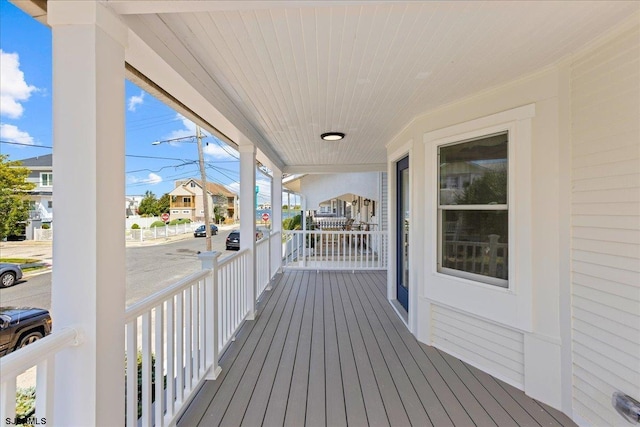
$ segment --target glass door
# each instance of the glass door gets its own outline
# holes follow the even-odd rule
[[[409,286],[409,225],[410,221],[409,214],[410,210],[409,177],[409,157],[405,157],[397,163],[396,172],[396,227],[397,233],[396,256],[397,288],[397,300],[408,312]]]

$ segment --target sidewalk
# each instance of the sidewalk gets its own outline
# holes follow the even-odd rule
[[[40,241],[27,240],[23,241],[10,241],[4,242],[0,241],[0,258],[25,258],[38,260],[37,263],[41,263],[47,266],[47,270],[38,270],[37,273],[49,270],[53,264],[52,251],[52,241]],[[186,239],[193,238],[193,232],[183,234],[150,240],[141,241],[126,241],[126,247],[139,247],[159,245]],[[231,225],[219,225],[219,234],[224,233],[240,226],[236,224]]]

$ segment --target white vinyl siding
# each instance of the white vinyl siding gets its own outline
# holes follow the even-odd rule
[[[573,363],[573,410],[578,419],[592,425],[629,425],[611,408],[611,394],[618,390],[628,394],[636,399],[640,399],[640,118],[640,26],[636,26],[598,47],[573,64],[571,77],[572,131],[572,252],[572,331]]]
[[[522,333],[437,305],[433,305],[432,315],[433,329],[433,343],[436,347],[455,355],[519,388],[524,388],[524,338]]]

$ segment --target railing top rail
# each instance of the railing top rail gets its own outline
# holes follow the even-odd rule
[[[210,270],[203,270],[188,276],[174,284],[138,302],[127,308],[125,312],[125,322],[127,323],[133,321],[139,316],[145,313],[150,309],[158,305],[182,290],[190,286],[195,282],[205,278],[210,272]]]
[[[250,251],[248,249],[245,249],[238,252],[239,253],[232,254],[221,259],[218,263],[218,267],[221,268],[225,266],[230,263],[237,258],[239,258]]]
[[[0,358],[0,371],[2,374],[3,380],[13,378],[28,369],[63,349],[81,344],[80,334],[80,330],[75,328],[63,328],[42,339],[30,344],[24,349],[9,354]]]

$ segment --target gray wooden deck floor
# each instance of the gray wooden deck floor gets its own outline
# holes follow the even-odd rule
[[[279,276],[273,290],[266,293],[259,307],[260,313],[257,320],[247,322],[221,359],[222,373],[217,380],[206,382],[177,426],[410,426],[560,426],[575,425],[565,415],[526,396],[522,392],[439,350],[419,343],[409,332],[386,300],[386,272],[349,273],[292,271]]]

